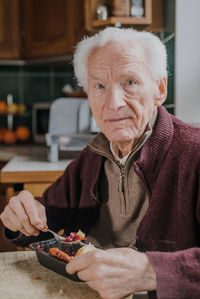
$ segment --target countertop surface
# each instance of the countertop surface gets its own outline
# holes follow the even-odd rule
[[[1,168],[0,175],[0,181],[3,183],[14,183],[37,182],[54,182],[63,172],[68,165],[77,155],[80,151],[65,151],[60,153],[58,162],[53,163],[48,160],[48,147],[44,145],[25,145],[7,146],[3,145],[5,146],[0,146],[0,159],[5,165]]]
[[[58,160],[60,161],[54,163],[50,162],[45,159],[35,157],[31,156],[14,156],[1,170],[1,172],[24,172],[43,171],[63,171],[72,160],[69,159],[65,160]]]
[[[48,156],[48,148],[43,145],[27,145],[21,146],[6,146],[0,147],[0,161],[2,161],[4,153],[4,158],[10,156],[8,161],[4,161],[5,165],[1,168],[0,173],[0,182],[5,183],[9,183],[16,184],[14,183],[47,182],[54,182],[58,177],[62,175],[65,169],[68,165],[77,155],[80,151],[66,151],[60,153],[58,162],[51,163],[47,158]]]
[[[62,175],[65,169],[69,164],[72,160],[71,159],[63,160],[62,159],[54,163],[50,162],[43,158],[36,157],[30,156],[16,156],[10,160],[2,169],[1,167],[0,176],[0,182],[5,183],[10,183],[14,184],[21,183],[36,183],[34,182],[43,183],[47,183],[53,182]]]

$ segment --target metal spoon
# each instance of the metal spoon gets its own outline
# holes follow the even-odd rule
[[[55,232],[48,228],[45,228],[45,231],[47,231],[53,234],[56,240],[60,242],[60,241],[64,241],[65,239],[65,237],[59,235]]]

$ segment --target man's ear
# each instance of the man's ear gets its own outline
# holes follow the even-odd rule
[[[157,83],[157,88],[156,88],[157,90],[155,100],[155,106],[159,107],[159,106],[163,104],[167,97],[167,78],[163,78],[159,80],[157,80],[156,85]]]

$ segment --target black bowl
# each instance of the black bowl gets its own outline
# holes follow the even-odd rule
[[[39,242],[35,242],[29,245],[31,249],[36,251],[37,257],[40,264],[45,267],[53,271],[70,279],[74,281],[81,282],[76,273],[71,275],[66,272],[66,266],[67,262],[60,260],[55,257],[51,256],[49,253],[49,249],[55,247],[60,249],[66,252],[72,252],[75,254],[78,250],[78,249],[82,247],[87,244],[83,242],[72,244],[71,244],[67,242],[63,244],[63,242],[61,243],[57,241],[55,240],[57,239],[50,239],[48,240]]]

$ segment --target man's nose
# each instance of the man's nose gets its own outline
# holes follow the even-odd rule
[[[126,104],[126,102],[124,100],[124,96],[122,91],[120,87],[117,87],[113,88],[109,88],[108,93],[107,91],[106,104],[107,108],[114,110],[124,107]]]

